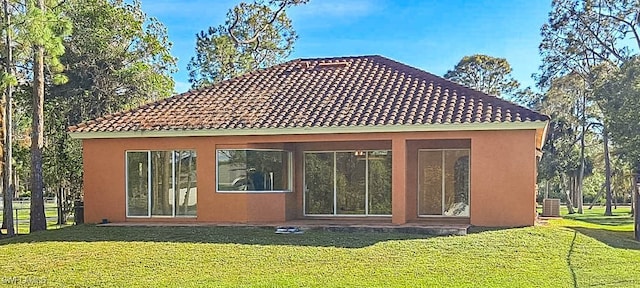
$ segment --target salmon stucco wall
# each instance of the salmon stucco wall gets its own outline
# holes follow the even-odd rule
[[[525,226],[534,224],[536,166],[535,159],[535,130],[508,130],[504,131],[468,131],[344,134],[255,136],[100,139],[83,139],[85,222],[96,223],[106,219],[112,222],[139,221],[188,222],[282,222],[287,220],[303,218],[303,151],[327,149],[391,149],[393,154],[392,193],[392,223],[399,224],[422,220],[416,213],[417,202],[416,155],[413,155],[424,141],[443,140],[463,141],[471,150],[470,216],[467,223],[480,226]],[[197,154],[197,218],[126,217],[125,156],[128,150],[195,150]],[[226,148],[283,148],[293,152],[293,192],[279,193],[216,193],[215,150]]]
[[[95,140],[83,140],[83,147],[84,203],[84,221],[90,223],[97,223],[105,219],[109,221],[124,221],[124,216],[126,212],[125,201],[125,176],[124,171],[125,159],[125,155],[116,147],[105,145],[103,141]]]
[[[106,219],[111,222],[138,221],[146,222],[153,221],[191,222],[195,221],[218,222],[261,222],[286,221],[287,199],[291,199],[292,192],[286,193],[216,193],[215,184],[215,149],[249,147],[245,145],[229,146],[230,141],[211,141],[215,138],[193,137],[182,138],[143,138],[121,139],[92,139],[83,141],[85,219],[86,223],[96,223]],[[125,166],[126,151],[137,150],[195,150],[197,156],[196,160],[197,186],[197,217],[178,217],[174,218],[160,217],[126,217],[126,189]]]
[[[535,148],[533,144],[535,140],[535,132],[523,130],[506,133],[495,131],[488,131],[484,133],[484,137],[478,137],[472,138],[471,158],[471,181],[470,204],[471,224],[478,226],[499,226],[508,227],[533,225],[535,221],[535,194],[536,172]]]

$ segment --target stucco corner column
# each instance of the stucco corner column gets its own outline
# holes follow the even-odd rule
[[[407,204],[406,181],[406,149],[406,139],[399,137],[394,137],[392,140],[392,212],[392,224],[405,224],[407,221]]]

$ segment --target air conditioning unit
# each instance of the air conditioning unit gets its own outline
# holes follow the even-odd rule
[[[560,215],[560,199],[544,199],[543,202],[543,209],[542,216],[547,217],[559,217]]]

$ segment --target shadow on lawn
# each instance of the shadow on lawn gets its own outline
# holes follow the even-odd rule
[[[597,240],[611,247],[625,249],[640,250],[640,242],[634,241],[634,233],[631,231],[616,231],[608,229],[604,229],[583,227],[567,227],[579,233]],[[587,214],[575,214],[565,215],[564,218],[604,226],[617,227],[633,225],[634,221],[632,217],[627,213],[615,213],[611,216],[605,216],[601,214],[595,214],[591,212]]]
[[[590,237],[599,241],[611,247],[625,249],[640,250],[640,242],[634,241],[634,232],[630,231],[614,231],[603,229],[590,228],[580,227],[568,227],[571,229],[586,236]]]
[[[611,226],[621,226],[633,224],[634,222],[633,218],[626,214],[622,215],[607,216],[601,215],[586,215],[573,214],[571,215],[566,215],[564,218],[582,221],[595,224]]]
[[[370,246],[380,242],[395,240],[424,239],[434,236],[415,234],[364,232],[331,232],[312,230],[307,231],[303,234],[275,234],[273,229],[246,227],[100,227],[88,225],[73,226],[54,230],[39,232],[7,239],[0,240],[0,245],[16,243],[50,242],[50,241],[79,242],[119,241],[132,242],[158,242],[191,243],[241,244],[250,245],[283,245],[352,248],[360,248]]]

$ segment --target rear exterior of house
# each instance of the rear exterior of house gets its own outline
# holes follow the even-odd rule
[[[370,221],[394,223],[468,224],[480,226],[528,226],[535,222],[536,156],[543,142],[548,118],[538,113],[380,56],[294,60],[124,112],[110,115],[70,127],[71,135],[83,141],[85,221],[93,223],[106,219],[112,222],[280,223],[299,219]]]

